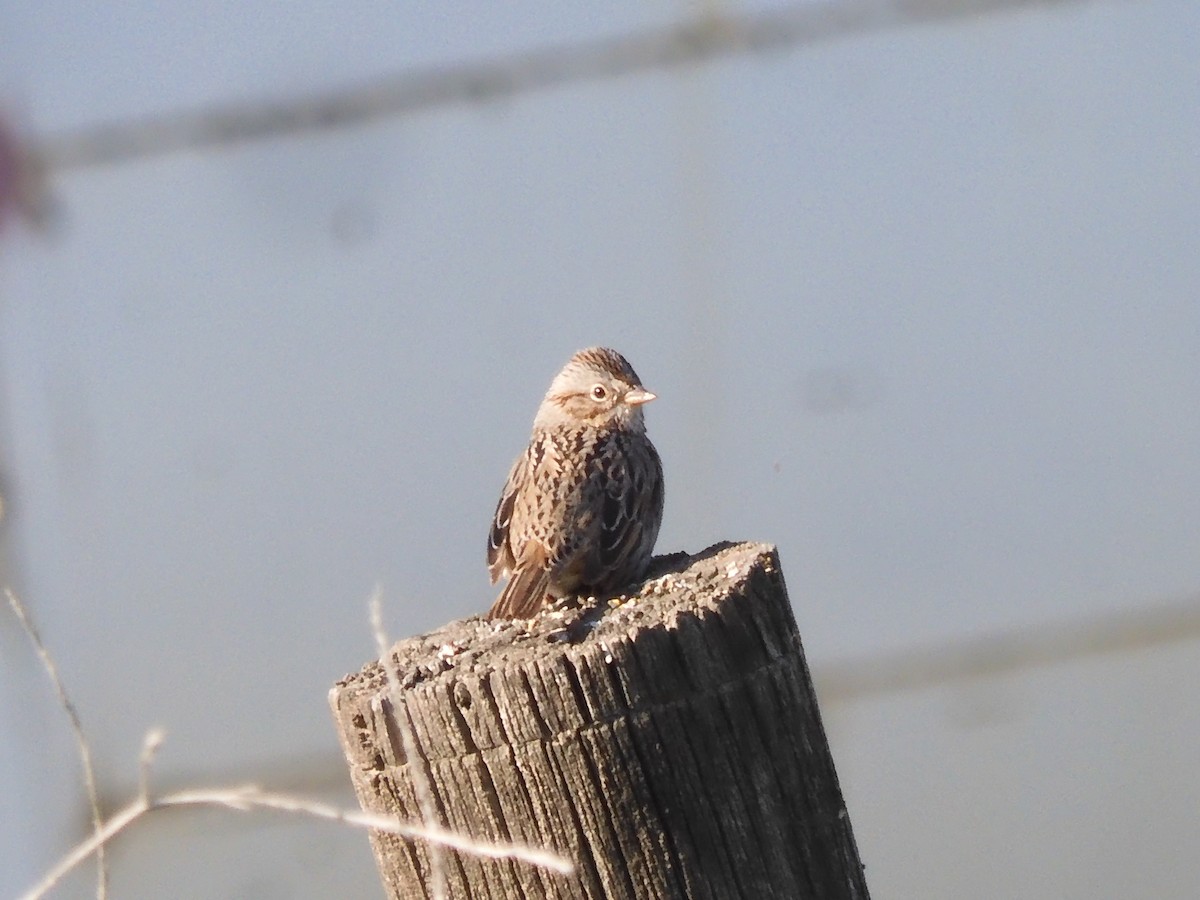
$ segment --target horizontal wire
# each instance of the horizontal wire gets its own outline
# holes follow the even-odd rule
[[[201,148],[224,147],[267,138],[316,132],[458,104],[481,103],[563,85],[616,78],[633,73],[673,67],[739,54],[769,52],[840,37],[905,26],[952,20],[1015,9],[1056,6],[1085,0],[818,0],[751,14],[708,17],[668,27],[530,51],[491,61],[415,70],[309,96],[216,106],[85,127],[45,138],[35,149],[43,165],[52,170],[108,165]]]
[[[846,702],[874,696],[927,689],[1114,654],[1129,653],[1200,638],[1200,595],[1181,602],[1140,610],[965,639],[813,667],[819,696],[823,702]]]
[[[963,639],[838,662],[813,665],[812,672],[822,709],[872,698],[884,698],[908,692],[943,688],[1111,655],[1132,653],[1200,640],[1200,594],[1179,602],[1098,617],[1069,620],[1049,627],[1043,626]],[[333,795],[341,786],[340,755],[320,753],[280,760],[273,764],[275,786],[299,792],[316,791]],[[174,791],[199,779],[200,774],[176,772],[157,779]],[[241,766],[224,770],[220,777],[233,781],[248,781],[256,777],[252,767]],[[102,798],[106,807],[116,803],[116,797]]]

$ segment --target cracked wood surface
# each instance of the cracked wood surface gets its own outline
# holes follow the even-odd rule
[[[394,708],[378,661],[337,683],[329,696],[356,792],[364,810],[421,819],[393,714],[409,725],[443,826],[482,841],[520,843],[557,851],[576,863],[569,877],[510,860],[495,861],[449,851],[442,853],[451,898],[601,900],[867,898],[868,894],[775,549],[763,544],[722,544],[696,555],[659,557],[639,592],[617,601],[590,601],[545,612],[532,622],[486,622],[477,616],[395,644],[389,654],[403,688]],[[427,898],[430,856],[422,845],[377,832],[371,836],[385,889],[392,898]]]

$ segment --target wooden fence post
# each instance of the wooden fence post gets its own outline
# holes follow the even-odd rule
[[[713,900],[866,900],[868,893],[775,549],[767,544],[722,544],[696,556],[661,557],[640,593],[616,608],[593,603],[543,615],[532,623],[490,623],[476,617],[397,643],[390,653],[403,687],[395,708],[378,662],[339,682],[329,696],[356,792],[364,810],[421,820],[394,715],[409,724],[442,826],[484,841],[512,841],[556,851],[575,862],[576,873],[565,876],[512,860],[495,861],[447,850],[441,856],[451,898],[632,900],[698,898]],[[425,845],[374,832],[372,839],[384,886],[393,899],[429,897],[430,856]]]

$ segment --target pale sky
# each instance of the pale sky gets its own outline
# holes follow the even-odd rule
[[[1200,582],[1200,136],[1199,10],[1193,3],[1084,2],[866,36],[437,110],[358,127],[62,173],[51,181],[62,221],[48,238],[14,232],[0,249],[0,344],[10,575],[43,625],[93,734],[103,784],[114,799],[129,789],[142,730],[161,723],[171,734],[161,767],[175,779],[246,779],[269,767],[342,788],[325,689],[373,655],[364,600],[377,583],[398,636],[485,610],[492,597],[482,557],[490,511],[549,379],[574,349],[599,342],[620,348],[659,397],[646,415],[666,468],[667,509],[659,550],[698,550],[720,539],[777,542],[813,666],[998,630],[1026,630],[1198,596]],[[467,6],[224,4],[195,10],[144,3],[113,9],[69,2],[0,5],[0,90],[33,135],[168,111],[315,92],[417,67],[483,59],[673,21],[683,10],[661,4]],[[936,707],[900,712],[903,702],[826,713],[861,849],[880,896],[947,897],[988,870],[967,852],[956,871],[932,876],[886,818],[913,786],[930,788],[937,760],[964,753],[964,794],[1003,806],[1004,765],[956,742],[980,736]],[[69,742],[49,699],[23,693],[41,677],[10,623],[0,618],[0,786],[0,892],[24,889],[83,826]],[[1033,823],[1014,852],[1031,883],[1062,887],[1054,896],[1090,896],[1070,874],[1092,857],[1053,843],[1061,811],[1019,791],[996,817]],[[261,855],[180,896],[310,896]],[[1043,746],[1060,712],[1011,699],[1009,684],[992,746]],[[1090,780],[1064,755],[1062,790],[1127,807],[1147,788]],[[1036,691],[1077,690],[1079,711],[1112,695],[1099,674],[1070,673]],[[133,897],[164,889],[150,863],[132,851],[121,863]],[[871,777],[911,755],[934,768],[896,773],[895,806]],[[1082,713],[1075,738],[1092,748],[1110,721]],[[1160,688],[1139,682],[1122,708],[1140,715]],[[962,824],[945,817],[929,840],[962,840]],[[339,849],[373,878],[365,852],[348,837]],[[1150,864],[1137,855],[1113,863],[1115,880]],[[1195,717],[1170,725],[1195,746]]]

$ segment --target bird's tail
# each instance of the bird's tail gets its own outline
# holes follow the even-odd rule
[[[527,566],[514,572],[485,617],[490,620],[505,619],[532,619],[544,605],[549,584],[549,572],[539,566]]]

